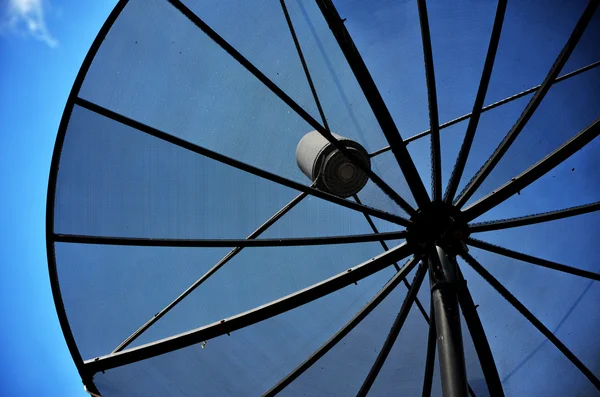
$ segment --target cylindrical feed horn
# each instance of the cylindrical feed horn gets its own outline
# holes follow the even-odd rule
[[[348,159],[325,138],[318,131],[310,131],[300,141],[296,150],[296,158],[299,168],[311,181],[316,182],[316,187],[323,190],[344,198],[357,194],[367,183],[368,177],[365,173]],[[358,143],[334,133],[332,135],[346,147],[355,158],[362,162],[364,166],[370,169],[370,161],[367,151]]]

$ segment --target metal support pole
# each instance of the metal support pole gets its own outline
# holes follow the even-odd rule
[[[456,262],[449,258],[441,247],[435,246],[430,255],[430,269],[433,307],[434,311],[440,371],[444,397],[464,397],[468,395],[466,369],[461,331],[460,313],[458,303]]]

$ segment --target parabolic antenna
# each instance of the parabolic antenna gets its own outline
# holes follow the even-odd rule
[[[346,395],[509,395],[514,396],[597,395],[600,387],[600,285],[600,177],[600,67],[600,15],[597,1],[466,2],[286,0],[276,1],[120,0],[91,47],[71,91],[59,130],[50,175],[47,214],[47,249],[53,294],[66,341],[88,393],[105,396]]]

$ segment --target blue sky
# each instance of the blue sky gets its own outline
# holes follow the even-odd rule
[[[45,245],[45,208],[48,172],[56,133],[67,97],[79,67],[97,32],[116,1],[71,1],[11,0],[1,2],[0,43],[0,173],[3,183],[0,210],[0,234],[2,241],[0,245],[0,312],[1,316],[0,395],[36,395],[77,396],[86,395],[67,349],[58,323],[49,285]]]
[[[46,187],[52,149],[65,102],[81,62],[115,1],[12,0],[2,3],[0,42],[1,179],[4,193],[0,199],[0,312],[1,316],[0,395],[85,395],[58,325],[48,279],[44,234]],[[292,150],[309,127],[165,2],[139,6],[139,1],[116,23],[89,72],[80,96],[228,155],[308,184],[295,165]],[[78,109],[74,112],[63,154],[62,184],[57,200],[57,231],[134,236],[242,238],[297,193],[243,174]],[[60,276],[73,330],[85,359],[108,351],[216,261],[226,249],[182,250],[92,247],[63,244],[56,251],[65,272]],[[247,250],[140,339],[144,342],[177,333],[282,296],[374,255],[381,249],[374,243],[364,250],[353,244],[340,255],[338,248]],[[405,138],[429,128],[416,4],[382,1],[373,16],[367,2],[349,1],[339,7],[362,53]],[[563,3],[555,8],[533,2],[524,8],[509,7],[486,104],[541,82],[583,7],[583,2]],[[471,111],[496,4],[490,1],[463,13],[438,2],[429,8],[441,123]],[[597,315],[580,315],[594,307],[600,289],[568,276],[545,273],[536,268],[506,263],[490,254],[472,250],[505,283],[594,370],[598,371],[597,349],[587,347],[600,320]],[[314,3],[288,2],[329,119],[337,132],[361,142],[371,151],[386,143]],[[315,116],[315,107],[302,73],[289,37],[279,33],[286,27],[279,11],[266,2],[232,8],[189,1],[195,10]],[[598,116],[598,107],[590,100],[600,89],[597,69],[553,88],[481,195],[527,168]],[[512,332],[506,331],[491,343],[510,391],[533,385],[531,372],[544,377],[543,360],[555,372],[573,376],[575,387],[585,383],[550,345],[481,283],[470,284],[482,307],[495,308],[482,314],[484,324],[524,334],[514,354]],[[272,372],[259,377],[265,384],[278,377],[278,348],[291,345],[269,333],[270,321],[260,326],[237,334],[238,338],[212,340],[192,369],[208,367],[196,380],[219,390],[224,384],[244,388],[242,380],[256,383],[255,371]],[[484,217],[494,219],[588,203],[598,199],[598,140],[537,182]],[[544,253],[544,257],[597,271],[597,216],[592,215],[539,226],[476,236],[532,254]],[[312,198],[304,201],[263,236],[272,238],[369,232],[362,215]],[[462,185],[466,182],[521,113],[529,97],[483,115]],[[273,323],[291,328],[312,349],[343,323],[340,313],[352,315],[349,306],[334,310],[343,298],[331,298],[328,308],[338,316],[324,327],[332,313],[321,309],[322,328],[312,327],[310,306],[289,317],[297,323]],[[245,354],[259,361],[263,352],[244,340],[272,343],[272,365],[242,365],[235,371],[212,374],[213,360]],[[465,121],[442,133],[444,182],[448,178],[466,126]],[[562,73],[598,60],[597,35],[587,32]],[[99,384],[129,386],[129,376],[155,370],[153,360],[97,376]],[[389,153],[374,160],[373,168],[404,195],[408,190]],[[163,358],[168,367],[184,366],[176,376],[186,377],[197,352],[191,347]],[[428,186],[429,141],[425,138],[408,146]],[[398,210],[370,184],[361,192],[365,203],[390,211]],[[388,371],[382,371],[382,392],[389,391],[404,355],[392,353]],[[375,350],[349,352],[341,348],[333,362],[370,361]],[[402,337],[414,346],[424,334],[424,323],[417,317]],[[390,275],[382,272],[378,280],[358,283],[363,292],[354,309]],[[299,393],[320,375],[310,375],[296,384]],[[254,34],[270,35],[270,39],[257,48]],[[230,28],[241,18],[264,21]],[[335,388],[348,386],[342,367]],[[262,200],[241,200],[236,191]],[[409,352],[422,361],[421,348]],[[566,245],[578,246],[577,253],[563,249]],[[478,277],[466,267],[467,279]],[[190,188],[182,194],[172,186]],[[596,16],[593,33],[600,27]]]

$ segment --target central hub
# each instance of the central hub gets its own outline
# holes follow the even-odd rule
[[[464,246],[465,241],[469,234],[469,228],[460,210],[453,206],[444,202],[432,202],[426,208],[420,209],[417,212],[411,219],[412,223],[407,229],[408,234],[407,239],[408,244],[412,245],[415,251],[419,253],[424,252],[430,247],[437,245],[443,246],[446,250],[453,251]]]

